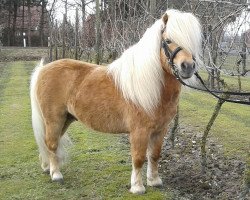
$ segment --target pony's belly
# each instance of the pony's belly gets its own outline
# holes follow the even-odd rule
[[[99,114],[96,115],[91,115],[91,117],[83,117],[80,119],[82,123],[83,123],[92,129],[100,132],[111,133],[125,133],[129,131],[125,128],[125,127],[122,121],[118,119],[116,119],[112,117],[103,116]]]
[[[86,104],[86,102],[81,104],[81,106],[75,109],[75,117],[84,124],[91,128],[91,129],[102,132],[115,133],[124,133],[128,132],[127,126],[126,125],[123,119],[122,113],[115,109],[115,105],[103,106],[105,105],[99,104],[94,104],[94,102],[91,103],[93,104]]]

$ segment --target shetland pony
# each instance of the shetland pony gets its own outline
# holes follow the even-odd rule
[[[181,89],[181,85],[173,74],[168,62],[168,58],[163,51],[161,44],[162,40],[172,40],[168,45],[171,54],[178,46],[182,47],[173,60],[183,80],[189,80],[195,71],[200,60],[201,36],[201,28],[198,20],[194,15],[174,10],[167,10],[165,14],[148,29],[138,43],[128,49],[116,60],[107,67],[69,59],[62,59],[45,65],[41,62],[34,70],[31,80],[30,92],[32,111],[32,122],[35,138],[39,148],[42,169],[50,174],[52,181],[63,182],[63,177],[59,168],[65,154],[63,146],[67,139],[65,132],[70,124],[77,119],[92,129],[103,132],[116,133],[129,133],[131,146],[132,166],[131,185],[130,192],[140,194],[145,192],[141,171],[146,157],[148,161],[147,172],[147,186],[162,186],[162,181],[158,173],[158,162],[164,137],[167,131],[169,124],[175,115]]]

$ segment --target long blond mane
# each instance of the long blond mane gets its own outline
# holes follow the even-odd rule
[[[162,19],[157,20],[145,33],[138,43],[128,49],[116,60],[108,66],[108,72],[113,78],[116,85],[122,93],[125,99],[132,102],[136,105],[142,107],[147,113],[152,114],[160,101],[162,88],[164,85],[164,76],[160,61],[160,54],[162,35],[162,30],[166,31],[168,38],[184,48],[195,56],[197,61],[199,61],[200,55],[201,31],[199,22],[195,16],[189,13],[184,13],[174,10],[168,10],[166,12],[168,16],[168,20],[166,26]]]

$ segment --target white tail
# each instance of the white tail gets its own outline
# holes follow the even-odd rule
[[[42,166],[43,168],[47,165],[49,165],[49,152],[47,147],[45,143],[45,125],[40,107],[37,97],[37,82],[39,75],[41,71],[44,67],[43,62],[43,58],[35,68],[31,77],[30,90],[31,107],[32,113],[32,125],[36,142],[39,148],[40,158],[42,162]],[[65,160],[67,153],[66,155],[65,147],[72,143],[71,142],[67,134],[64,134],[60,139],[56,154],[59,159],[60,164],[62,164]]]
[[[45,127],[42,115],[39,104],[38,105],[36,90],[36,85],[40,72],[43,67],[43,58],[40,63],[35,68],[31,77],[30,90],[31,105],[32,115],[32,125],[34,133],[35,138],[38,145],[40,154],[40,158],[41,158],[43,163],[45,163],[49,164],[48,152],[47,147],[45,143]]]

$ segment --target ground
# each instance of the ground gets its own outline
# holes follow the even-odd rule
[[[187,199],[239,199],[243,188],[242,187],[243,180],[242,179],[246,165],[240,157],[224,157],[222,145],[220,145],[211,139],[209,139],[207,147],[208,149],[208,154],[207,163],[208,165],[205,176],[201,172],[200,153],[199,142],[202,134],[192,132],[186,127],[182,127],[182,128],[176,139],[176,145],[175,149],[170,149],[170,145],[168,140],[166,140],[166,144],[163,152],[163,156],[161,162],[161,170],[164,175],[164,182],[168,184],[171,188],[175,188],[174,192],[176,199],[185,197]],[[244,198],[250,198],[249,194],[248,196]]]
[[[0,62],[0,158],[0,189],[0,199],[171,199],[175,200],[180,199],[240,199],[240,194],[243,188],[244,175],[246,167],[247,153],[250,149],[249,124],[250,106],[236,106],[228,103],[224,106],[210,134],[207,147],[208,151],[208,168],[205,176],[201,175],[200,168],[200,152],[199,143],[202,131],[210,117],[216,101],[208,95],[189,91],[184,91],[181,102],[181,115],[180,128],[175,141],[175,148],[171,149],[170,144],[166,137],[160,164],[160,169],[164,184],[163,188],[153,188],[147,187],[147,193],[141,196],[133,195],[128,192],[130,179],[131,165],[129,150],[128,136],[97,133],[77,123],[73,124],[68,132],[74,144],[69,150],[69,161],[62,169],[65,179],[65,185],[52,183],[48,175],[42,173],[38,161],[38,153],[32,132],[30,116],[29,89],[29,77],[36,62]],[[245,199],[250,198],[248,193]],[[144,167],[144,175],[146,170]]]
[[[48,48],[44,47],[45,48],[37,47],[31,47],[27,48],[17,47],[0,47],[0,62],[5,62],[10,61],[8,62],[17,61],[21,61],[25,60],[26,61],[39,60],[42,58],[47,58],[48,56]]]

